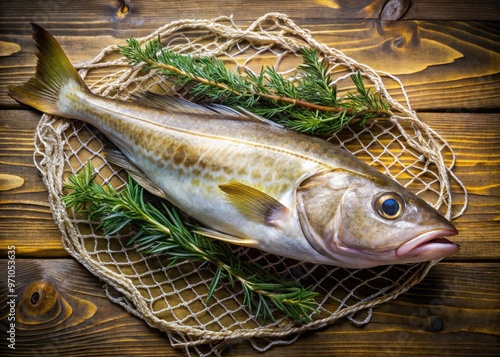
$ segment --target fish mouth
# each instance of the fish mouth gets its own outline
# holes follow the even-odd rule
[[[395,254],[400,258],[409,258],[420,257],[429,260],[439,259],[454,254],[459,251],[460,247],[459,245],[452,242],[445,238],[446,237],[457,235],[458,231],[455,229],[441,229],[424,233],[398,247]]]

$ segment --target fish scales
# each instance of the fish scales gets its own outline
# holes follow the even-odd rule
[[[199,233],[227,242],[259,248],[267,252],[303,261],[354,268],[361,268],[387,264],[412,263],[443,258],[459,251],[459,246],[444,238],[458,233],[453,225],[419,197],[350,154],[322,140],[286,130],[260,118],[219,106],[203,107],[182,100],[148,94],[129,102],[108,99],[92,94],[74,69],[56,40],[39,26],[33,24],[34,38],[39,51],[36,76],[23,85],[9,88],[9,95],[19,101],[51,114],[84,121],[98,128],[120,149],[121,153],[109,152],[109,159],[122,166],[147,189],[167,199],[206,226]]]
[[[196,171],[202,176],[206,174],[219,178],[218,183],[222,183],[228,180],[243,180],[248,183],[253,182],[262,188],[276,186],[276,183],[287,182],[294,183],[297,179],[313,170],[319,170],[333,167],[331,158],[329,164],[310,154],[319,151],[324,142],[319,140],[314,146],[312,141],[291,142],[288,132],[261,124],[217,116],[210,117],[198,115],[170,114],[160,109],[143,107],[136,103],[121,103],[117,111],[116,102],[103,98],[82,96],[77,100],[68,97],[62,104],[71,115],[86,121],[99,128],[108,137],[119,143],[120,148],[125,151],[140,150],[144,159],[160,167],[164,165],[192,173]],[[156,123],[150,118],[163,118]],[[332,149],[330,144],[325,148]]]

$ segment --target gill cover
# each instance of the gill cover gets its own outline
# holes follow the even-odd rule
[[[336,173],[338,179],[332,181],[331,176],[331,171],[312,176],[299,185],[297,192],[297,207],[300,224],[305,237],[313,248],[320,253],[334,260],[339,259],[338,255],[333,254],[331,246],[336,244],[337,239],[340,232],[342,212],[342,199],[346,192],[349,188],[348,184],[347,173]]]

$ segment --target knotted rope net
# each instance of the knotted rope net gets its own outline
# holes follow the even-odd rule
[[[165,332],[174,347],[184,348],[187,354],[219,355],[224,348],[239,341],[248,340],[256,350],[264,351],[274,345],[292,343],[305,331],[322,327],[346,316],[357,325],[369,322],[373,307],[396,297],[423,279],[435,262],[354,270],[299,262],[263,253],[240,247],[233,248],[243,259],[256,260],[270,272],[310,286],[318,293],[319,308],[309,323],[298,325],[277,313],[276,320],[262,323],[246,310],[242,302],[243,294],[227,284],[220,284],[207,304],[206,299],[214,272],[210,266],[184,262],[166,268],[165,255],[143,255],[132,246],[125,245],[133,233],[104,236],[97,228],[97,222],[89,222],[65,207],[60,198],[65,192],[64,183],[69,175],[78,173],[91,159],[99,181],[110,184],[119,189],[127,183],[125,173],[107,162],[102,153],[106,140],[97,130],[83,123],[44,115],[37,128],[35,144],[35,162],[48,189],[53,216],[61,231],[64,248],[93,274],[102,280],[108,297],[152,326]],[[170,50],[195,56],[207,56],[221,59],[236,71],[249,70],[258,71],[264,63],[272,63],[282,74],[293,76],[300,61],[298,50],[304,47],[313,48],[332,65],[331,75],[338,88],[348,88],[349,75],[359,70],[367,83],[388,102],[394,115],[390,118],[370,121],[364,126],[354,125],[340,131],[327,140],[348,150],[421,196],[449,218],[460,215],[466,206],[466,189],[452,172],[455,161],[451,148],[441,136],[418,119],[411,107],[401,82],[392,75],[374,70],[317,41],[309,31],[301,28],[283,14],[270,13],[243,29],[237,26],[232,18],[222,17],[211,20],[185,20],[169,23],[138,42],[142,43],[159,38]],[[115,45],[105,48],[95,59],[75,66],[95,94],[126,100],[133,94],[153,87],[171,93],[176,90],[155,73],[142,71],[143,64],[131,67]],[[465,203],[458,213],[452,211],[452,190],[463,195]]]

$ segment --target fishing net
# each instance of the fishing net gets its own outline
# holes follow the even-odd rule
[[[214,270],[211,266],[184,262],[166,268],[166,257],[162,255],[142,255],[135,247],[126,245],[133,232],[104,236],[97,228],[97,222],[89,222],[65,207],[61,201],[67,177],[80,171],[91,159],[100,183],[109,183],[120,190],[126,183],[126,174],[107,162],[102,153],[106,140],[97,130],[83,123],[44,115],[37,129],[35,159],[49,192],[49,198],[55,220],[61,231],[64,247],[93,274],[102,280],[108,297],[152,326],[165,332],[172,346],[185,349],[186,353],[200,355],[219,354],[228,345],[247,339],[256,350],[264,351],[274,345],[292,343],[302,332],[322,327],[344,316],[359,325],[369,321],[373,307],[396,297],[424,278],[435,262],[354,270],[299,262],[240,247],[232,248],[243,259],[256,261],[272,273],[311,287],[320,294],[316,299],[320,307],[309,324],[297,324],[276,312],[274,321],[258,321],[243,305],[243,294],[228,283],[218,285],[210,302],[206,300]],[[301,28],[284,15],[273,13],[262,17],[244,29],[238,27],[231,18],[223,17],[212,20],[187,20],[172,22],[139,41],[143,43],[158,38],[171,50],[196,56],[209,56],[219,58],[236,71],[259,71],[263,64],[273,65],[286,76],[294,76],[301,59],[296,53],[303,47],[313,48],[332,64],[331,75],[338,87],[346,91],[354,90],[349,75],[359,70],[367,83],[387,101],[395,114],[387,119],[372,120],[363,126],[352,125],[329,138],[332,143],[352,152],[361,159],[398,181],[428,201],[449,218],[462,213],[466,204],[454,213],[452,205],[452,190],[466,195],[464,187],[451,171],[454,164],[454,155],[448,144],[433,130],[417,118],[398,79],[389,74],[376,71],[317,41],[308,31]],[[94,93],[118,99],[128,99],[132,94],[152,88],[157,91],[185,93],[155,73],[142,71],[143,63],[132,68],[121,55],[117,46],[106,47],[94,60],[76,66]]]

